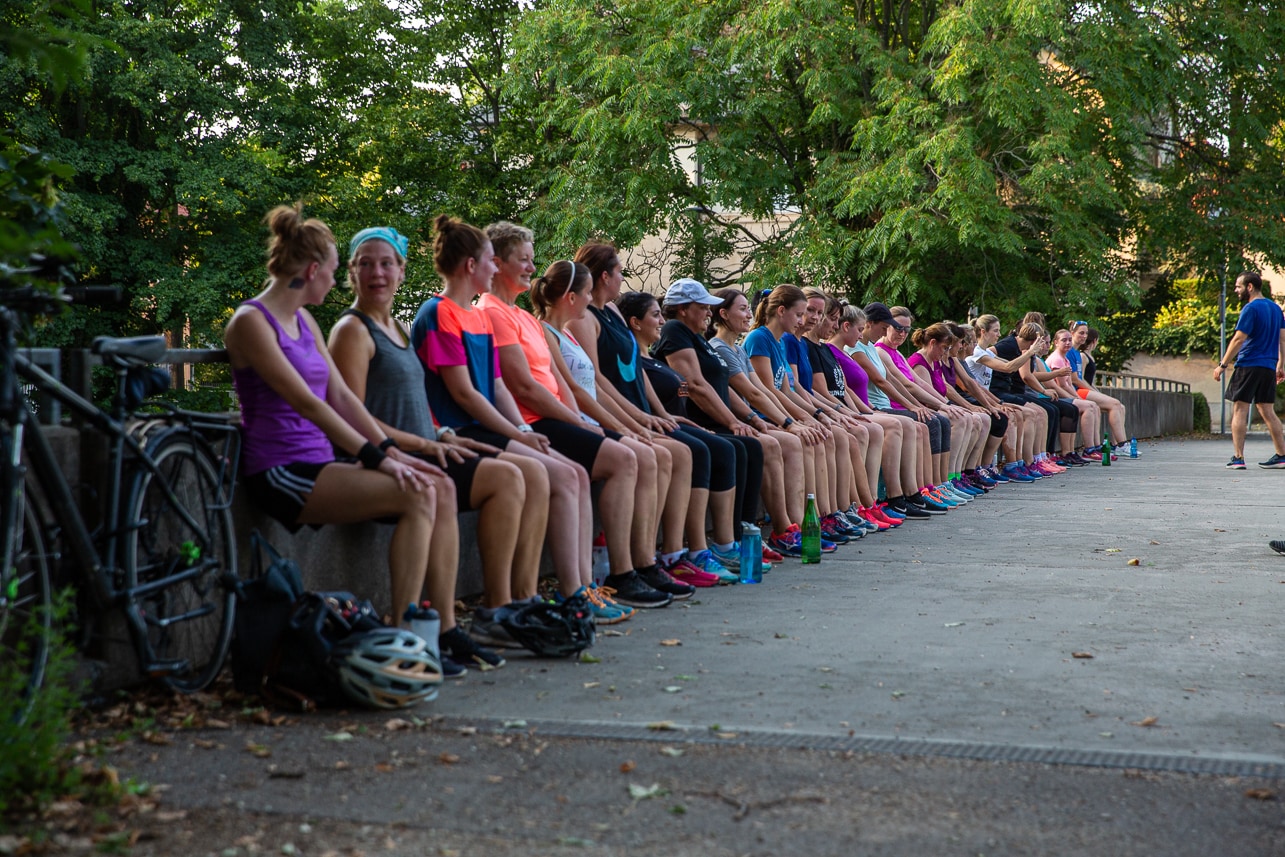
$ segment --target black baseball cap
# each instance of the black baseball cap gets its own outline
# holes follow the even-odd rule
[[[890,310],[884,303],[878,302],[872,302],[864,308],[868,323],[886,323],[891,325],[895,329],[899,331],[903,331],[908,328],[894,321],[893,316]]]

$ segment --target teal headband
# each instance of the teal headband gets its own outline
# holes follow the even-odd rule
[[[381,240],[391,245],[402,261],[406,260],[409,239],[392,228],[384,226],[363,229],[354,235],[350,242],[349,249],[349,258],[351,259],[362,244],[373,239]]]

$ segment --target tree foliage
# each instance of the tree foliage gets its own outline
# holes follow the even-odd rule
[[[66,226],[23,225],[22,234],[64,235],[83,249],[82,280],[126,286],[129,310],[78,314],[45,333],[50,342],[78,343],[98,332],[169,332],[195,345],[214,343],[231,308],[262,282],[263,212],[298,198],[332,225],[341,243],[361,227],[386,222],[412,237],[405,303],[416,304],[437,282],[428,257],[431,220],[443,211],[473,220],[518,219],[537,229],[539,258],[557,258],[589,237],[606,237],[629,249],[633,266],[696,275],[712,285],[800,282],[911,305],[924,317],[1040,308],[1056,317],[1140,313],[1139,267],[1216,275],[1227,258],[1285,262],[1284,100],[1285,0],[1240,4],[1225,0],[907,0],[898,4],[856,0],[623,0],[484,0],[465,4],[435,0],[96,0],[0,0],[7,27],[0,67],[0,153],[8,163],[0,241],[15,241],[16,199],[52,202],[60,182]],[[322,321],[348,299],[337,289]]]

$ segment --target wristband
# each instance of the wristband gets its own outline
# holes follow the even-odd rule
[[[813,419],[818,419],[822,416],[824,412],[823,408],[819,407],[813,413]]]
[[[442,426],[437,431],[437,435],[439,440],[445,439],[455,435],[456,433],[454,428],[446,426]]]
[[[393,437],[389,436],[384,439],[378,446],[379,451],[386,452],[391,447],[401,449]]]
[[[528,424],[524,424],[526,423],[517,426],[518,431],[522,433],[533,433],[533,428]]]
[[[386,454],[370,442],[366,442],[359,450],[356,456],[364,468],[373,470],[378,469],[380,465],[386,458]]]
[[[791,426],[795,424],[794,418],[787,416],[783,422],[780,427],[785,430],[788,430]]]

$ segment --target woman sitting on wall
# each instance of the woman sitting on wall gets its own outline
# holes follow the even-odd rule
[[[476,610],[469,632],[477,642],[492,646],[519,647],[497,621],[496,611],[536,597],[541,553],[548,515],[549,486],[547,474],[538,461],[459,436],[448,428],[436,430],[425,392],[423,367],[410,345],[409,327],[392,316],[397,291],[404,280],[408,239],[387,226],[360,230],[350,241],[347,271],[355,302],[332,328],[328,347],[345,381],[401,449],[439,464],[455,482],[459,511],[479,511],[476,540],[482,563],[485,604]]]
[[[242,472],[246,492],[261,509],[294,531],[304,524],[347,523],[386,518],[397,519],[388,557],[393,613],[399,616],[405,605],[422,600],[427,574],[427,594],[441,613],[440,651],[458,663],[482,658],[497,667],[505,661],[478,647],[456,626],[454,614],[456,567],[447,557],[431,555],[435,525],[451,527],[456,503],[452,483],[439,468],[401,451],[346,384],[329,356],[320,328],[304,306],[321,304],[333,285],[338,259],[333,233],[321,220],[303,218],[301,206],[280,206],[269,213],[268,281],[263,292],[239,307],[225,328],[224,338],[242,411],[243,431]],[[336,461],[336,448],[352,459]]]

